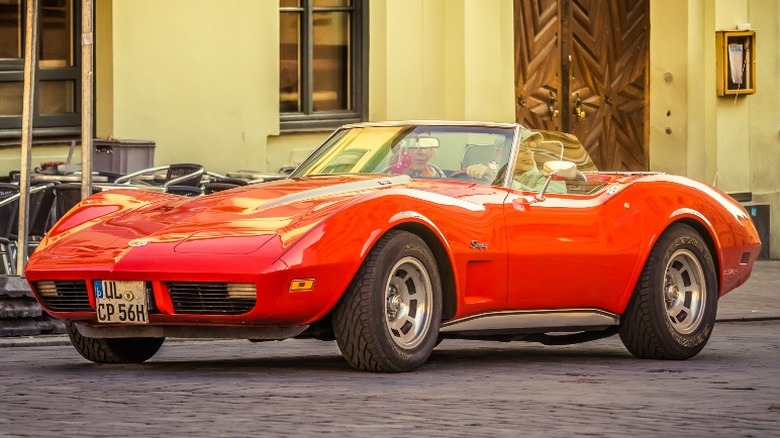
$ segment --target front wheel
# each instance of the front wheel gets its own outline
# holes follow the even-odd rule
[[[717,310],[717,281],[713,259],[701,236],[692,227],[682,224],[678,224],[671,227],[661,236],[651,252],[641,275],[635,291],[622,318],[619,334],[624,345],[635,356],[640,358],[681,360],[691,358],[701,351],[709,339],[715,322]]]
[[[72,344],[83,357],[93,362],[108,364],[133,363],[141,363],[152,357],[161,347],[166,338],[94,338],[83,336],[79,331],[75,323],[67,320],[65,324]]]
[[[335,336],[339,347],[347,362],[356,369],[380,372],[394,372],[411,371],[423,365],[430,355],[436,343],[441,319],[441,283],[437,266],[431,251],[422,239],[412,233],[401,231],[391,231],[380,239],[371,251],[339,303],[334,310],[333,319]]]

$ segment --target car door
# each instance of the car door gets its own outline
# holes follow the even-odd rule
[[[617,313],[620,297],[634,286],[629,284],[636,268],[641,239],[640,233],[642,216],[638,207],[621,202],[610,202],[615,198],[603,191],[596,195],[547,194],[545,200],[537,201],[530,192],[514,192],[507,197],[504,208],[507,231],[508,281],[507,309],[515,310],[596,308]]]

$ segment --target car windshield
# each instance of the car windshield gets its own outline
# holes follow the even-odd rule
[[[503,185],[507,170],[515,173],[520,166],[524,150],[532,148],[538,169],[545,161],[562,159],[575,162],[581,170],[595,170],[584,148],[572,135],[548,131],[532,131],[517,125],[446,125],[382,124],[376,125],[355,125],[342,128],[337,131],[293,172],[292,178],[326,175],[365,174],[405,174],[414,178],[457,179],[470,180],[482,184]],[[473,165],[483,166],[483,178],[470,178],[466,170]]]
[[[359,126],[340,129],[297,168],[291,177],[301,177],[328,174],[406,174],[416,178],[443,178],[458,177],[469,165],[479,163],[490,164],[498,169],[507,164],[516,129],[510,127],[412,125]]]

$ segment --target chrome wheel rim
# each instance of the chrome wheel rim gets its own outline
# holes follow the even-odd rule
[[[428,272],[419,260],[413,257],[404,257],[393,266],[385,286],[385,320],[389,335],[396,345],[405,349],[412,349],[421,344],[426,337],[431,325],[431,314],[433,294],[431,281]]]
[[[667,315],[673,329],[681,334],[690,334],[698,329],[702,321],[706,305],[706,295],[707,287],[703,269],[697,257],[690,251],[686,249],[681,249],[674,252],[670,258],[665,270],[664,287],[664,300]]]

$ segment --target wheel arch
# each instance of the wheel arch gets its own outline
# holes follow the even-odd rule
[[[714,234],[713,234],[711,229],[701,222],[690,217],[686,217],[677,220],[668,225],[664,231],[664,232],[675,224],[680,223],[687,225],[694,229],[703,239],[712,257],[715,268],[717,273],[721,271],[721,256],[716,243]],[[720,290],[721,279],[719,275],[715,275],[718,281],[718,290]]]
[[[422,239],[431,250],[436,260],[440,275],[442,291],[442,319],[445,320],[452,318],[455,314],[457,309],[457,299],[453,265],[444,244],[435,232],[423,224],[418,222],[405,222],[395,226],[389,230],[401,230],[409,232],[416,235]]]
[[[620,309],[625,310],[630,300],[636,291],[636,286],[640,280],[641,273],[649,258],[651,252],[656,245],[661,236],[674,226],[678,224],[682,224],[690,226],[700,235],[711,255],[716,273],[715,277],[717,281],[716,287],[720,294],[722,279],[720,274],[722,261],[716,238],[711,227],[707,225],[705,221],[697,215],[692,214],[673,217],[664,227],[654,234],[654,238],[649,242],[641,258],[637,261],[636,270],[633,277],[635,279],[629,284],[633,285],[626,292],[620,302]]]
[[[442,320],[451,319],[456,314],[457,306],[456,280],[452,261],[443,236],[440,235],[438,230],[428,218],[419,214],[398,214],[388,220],[392,225],[379,233],[373,234],[368,242],[359,250],[359,261],[355,265],[355,270],[344,288],[345,292],[357,277],[360,267],[368,255],[381,239],[389,233],[396,230],[404,231],[415,235],[423,240],[433,254],[440,275],[442,292]],[[344,293],[341,293],[328,308],[327,312],[316,318],[308,334],[322,339],[333,340],[332,317],[337,304],[344,298]]]
[[[690,358],[699,353],[709,339],[716,316],[719,285],[719,261],[716,236],[712,235],[706,223],[706,217],[701,221],[688,216],[676,218],[670,222],[656,235],[650,246],[650,252],[642,265],[640,276],[631,294],[631,299],[621,315],[619,334],[624,345],[636,358],[680,360]],[[685,299],[677,297],[678,282],[685,282],[679,274],[675,276],[679,280],[669,280],[669,271],[675,264],[670,261],[679,259],[678,250],[685,247],[692,248],[680,257],[694,257],[705,281],[693,280],[698,277],[696,272],[691,274],[687,283],[697,283],[702,287],[697,291],[685,292]],[[697,268],[677,261],[676,272],[693,271]],[[696,314],[693,322],[679,330],[673,326]],[[709,253],[709,261],[698,260],[699,256],[691,251],[701,253],[705,248]],[[670,284],[675,286],[671,298],[666,295]],[[691,229],[700,237],[691,240]],[[699,299],[688,297],[688,293],[699,295]],[[679,302],[670,307],[669,300]],[[712,271],[704,265],[712,263]],[[677,308],[675,315],[670,313],[672,308]],[[694,301],[700,304],[691,305]]]

